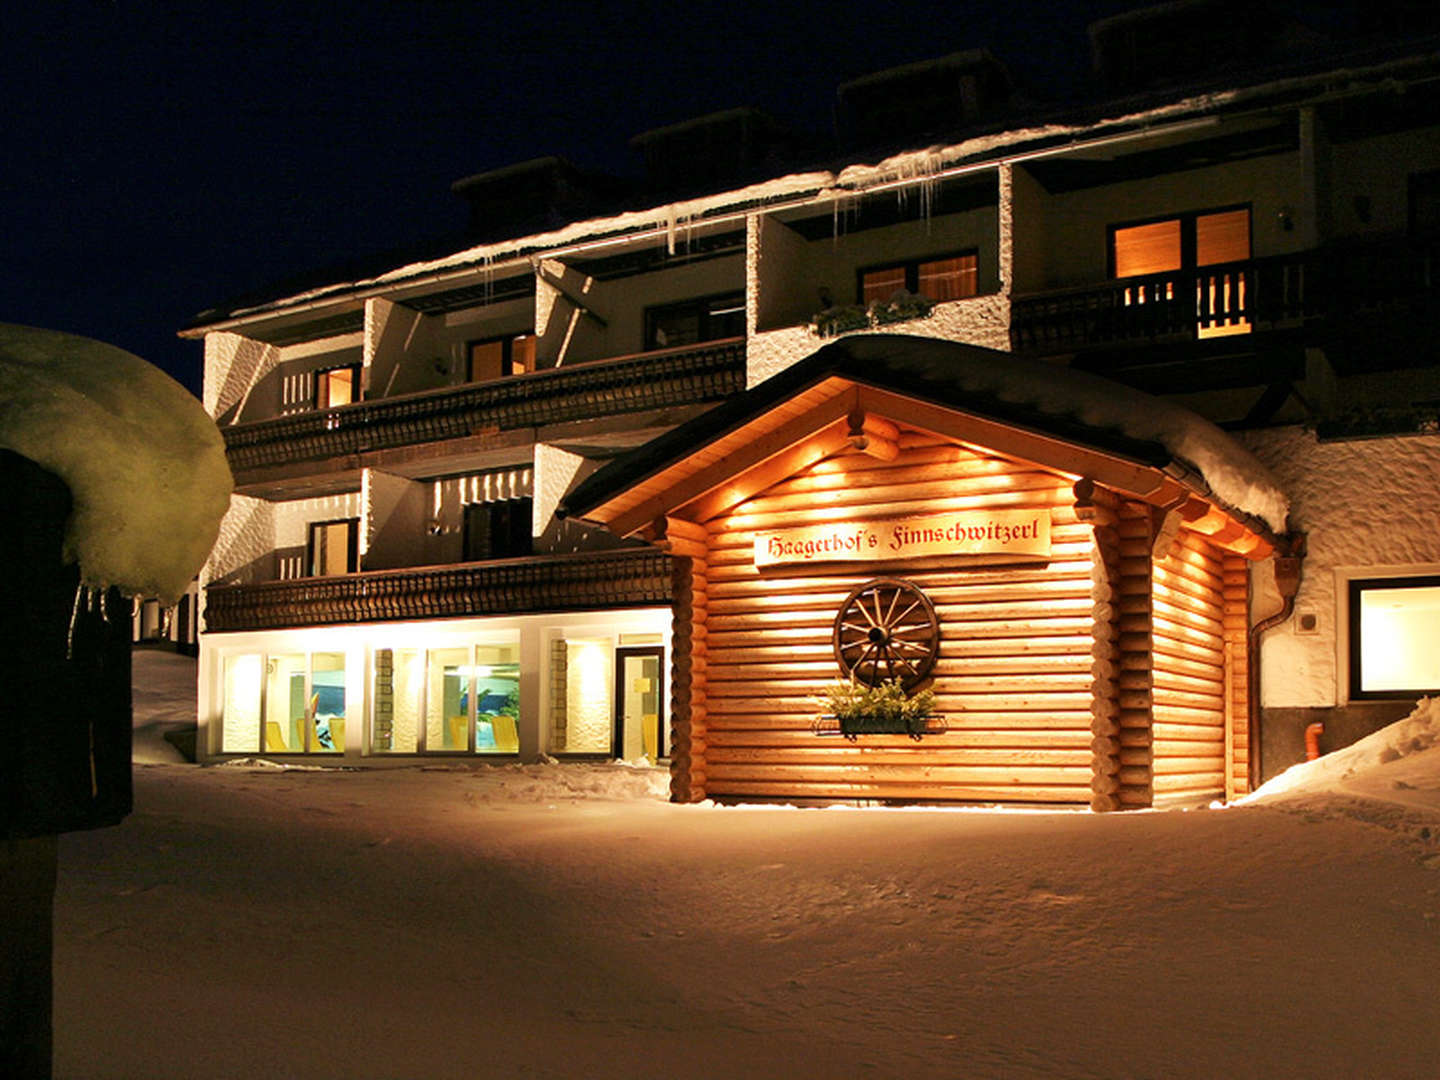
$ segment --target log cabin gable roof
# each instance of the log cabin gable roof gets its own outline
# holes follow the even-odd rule
[[[894,335],[868,335],[836,341],[758,385],[596,471],[562,501],[559,513],[603,524],[621,536],[664,537],[666,519],[704,522],[777,482],[849,446],[859,449],[881,445],[902,425],[1048,469],[1086,478],[1128,497],[1172,511],[1219,546],[1257,559],[1273,552],[1277,538],[1263,522],[1219,501],[1196,470],[1160,444],[1052,411],[961,386],[946,364],[956,358],[1012,366],[1024,364],[1010,354],[956,343]]]

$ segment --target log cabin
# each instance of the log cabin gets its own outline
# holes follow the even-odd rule
[[[675,558],[672,701],[672,793],[677,800],[761,798],[988,801],[1087,805],[1099,811],[1228,798],[1250,789],[1252,740],[1248,694],[1249,563],[1287,550],[1290,541],[1256,512],[1276,495],[1257,460],[1216,428],[1208,431],[1203,465],[1176,451],[1203,421],[1181,409],[1101,380],[964,345],[899,336],[843,339],[595,473],[566,498],[563,512],[657,545]],[[816,722],[825,685],[835,679],[890,680],[933,692],[937,722],[925,733],[866,733],[838,739]],[[1206,471],[1252,479],[1242,507],[1218,494]]]

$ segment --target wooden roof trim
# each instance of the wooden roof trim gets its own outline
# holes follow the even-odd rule
[[[853,384],[841,377],[832,375],[763,413],[697,447],[682,459],[661,467],[583,514],[586,520],[604,524],[619,535],[628,535],[655,518],[663,516],[676,505],[665,494],[698,473],[712,471],[715,464],[729,464],[732,472],[743,470],[755,442],[794,418],[822,406]],[[827,425],[834,416],[816,422],[816,428]],[[622,521],[628,526],[621,530]]]
[[[1099,483],[1151,503],[1170,493],[1179,494],[1180,484],[1158,470],[1076,445],[1059,438],[1021,429],[947,406],[937,405],[877,388],[860,386],[859,407],[901,420],[908,426],[923,428],[940,435],[975,444],[989,450],[1077,476],[1089,476]]]
[[[846,380],[828,379],[813,390],[829,387],[827,398],[773,426],[778,408],[711,443],[705,448],[717,455],[696,468],[694,456],[658,473],[629,490],[641,497],[634,499],[618,498],[591,511],[585,517],[607,524],[618,535],[625,536],[642,529],[660,517],[676,514],[700,522],[762,489],[753,485],[782,464],[749,476],[755,468],[778,456],[786,467],[799,468],[832,452],[846,442],[846,421],[854,402],[854,394],[845,392]],[[812,447],[807,440],[833,426],[838,432],[839,442],[823,439]],[[793,399],[798,404],[813,395],[809,393]]]

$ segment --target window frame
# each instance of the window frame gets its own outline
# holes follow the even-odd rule
[[[349,729],[351,710],[350,682],[352,655],[349,650],[303,648],[291,650],[262,649],[253,652],[241,651],[226,654],[221,660],[222,700],[219,737],[220,753],[224,755],[247,755],[305,757],[346,757],[350,751],[352,735]],[[347,723],[342,738],[344,745],[337,748],[318,747],[315,732],[316,714],[307,714],[307,721],[302,727],[303,734],[302,745],[296,749],[272,750],[267,748],[266,738],[270,704],[269,665],[275,659],[288,656],[304,656],[303,695],[307,703],[314,694],[315,658],[321,655],[338,655],[343,658],[345,711],[340,717]],[[259,680],[256,690],[255,706],[257,713],[256,749],[233,749],[225,745],[224,736],[225,719],[224,708],[229,693],[230,663],[248,656],[257,657],[259,662]]]
[[[919,269],[922,264],[970,256],[975,259],[975,269],[976,289],[974,293],[955,299],[969,299],[980,295],[980,277],[981,265],[978,246],[931,254],[905,259],[895,260],[858,267],[855,272],[855,294],[857,304],[864,304],[864,279],[867,274],[888,270],[904,269],[905,289],[912,294],[919,295]],[[944,304],[953,301],[936,301]]]
[[[523,558],[534,554],[533,547],[534,496],[520,496],[514,498],[472,502],[464,504],[462,512],[462,562],[478,562],[512,558]],[[472,515],[484,510],[488,514],[493,514],[499,505],[522,503],[529,505],[528,524],[525,534],[527,542],[521,545],[525,550],[494,553],[492,544],[492,554],[472,556]],[[492,517],[490,536],[495,536]]]
[[[646,306],[643,311],[643,351],[648,352],[671,348],[687,348],[714,341],[727,340],[733,337],[744,337],[744,327],[745,291],[741,290],[727,290],[684,299]],[[677,346],[655,344],[656,320],[661,313],[683,311],[688,308],[698,308],[698,335],[696,341]],[[723,300],[738,301],[742,325],[740,335],[714,333],[710,325],[713,316],[710,309],[713,302]]]
[[[1251,201],[1163,214],[1110,223],[1106,227],[1106,275],[1109,280],[1121,280],[1116,276],[1115,236],[1118,231],[1143,226],[1153,225],[1174,220],[1180,223],[1180,266],[1171,271],[1160,271],[1160,273],[1179,272],[1198,269],[1196,262],[1197,245],[1196,224],[1199,218],[1244,210],[1247,214],[1247,254],[1243,262],[1254,258],[1254,207]]]
[[[366,754],[382,758],[437,758],[514,759],[519,753],[518,740],[523,711],[518,700],[518,689],[521,675],[520,640],[517,634],[513,639],[485,640],[469,640],[460,644],[437,642],[418,644],[377,644],[372,648],[369,668]],[[390,650],[394,665],[394,653],[405,651],[418,652],[423,670],[417,694],[412,701],[416,708],[416,744],[413,750],[380,749],[376,746],[378,695],[374,657],[383,650]],[[513,750],[483,747],[478,744],[478,725],[483,715],[478,708],[482,695],[479,691],[480,676],[475,669],[484,665],[478,660],[479,649],[497,647],[514,649],[515,659],[504,663],[515,668],[517,695],[516,713],[512,718],[516,726],[517,748]],[[464,747],[431,747],[429,743],[430,683],[435,653],[463,650],[467,656],[460,666],[467,670],[462,674],[467,734]],[[441,661],[442,680],[445,663]]]
[[[514,345],[517,340],[528,338],[538,342],[538,336],[531,330],[517,333],[503,334],[467,340],[464,347],[465,351],[466,381],[471,383],[494,381],[490,378],[477,378],[474,371],[473,354],[475,347],[494,344],[500,344],[502,348],[501,357],[501,372],[495,378],[504,379],[531,373],[535,370],[515,372]]]
[[[1440,587],[1440,573],[1418,573],[1387,576],[1352,577],[1345,580],[1347,661],[1346,665],[1347,701],[1363,702],[1408,699],[1437,694],[1440,687],[1364,690],[1361,685],[1362,672],[1361,595],[1368,590]]]
[[[361,400],[361,375],[363,364],[358,362],[343,364],[337,364],[315,369],[313,376],[312,401],[317,411],[343,407],[350,404],[358,404]],[[325,376],[341,370],[348,370],[351,374],[352,397],[350,401],[338,406],[321,402],[321,389],[325,382]]]
[[[344,573],[349,574],[359,572],[358,547],[360,518],[357,516],[308,522],[306,534],[306,548],[303,577],[309,578],[331,576],[314,573],[315,559],[315,537],[317,529],[336,524],[349,524],[346,560],[347,568]]]

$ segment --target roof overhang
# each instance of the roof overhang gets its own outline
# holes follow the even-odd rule
[[[562,500],[559,513],[602,525],[623,536],[661,537],[667,518],[703,522],[722,513],[783,478],[897,424],[1080,477],[1134,499],[1173,512],[1226,549],[1259,559],[1283,545],[1267,522],[1221,499],[1207,484],[1204,472],[1159,441],[1081,418],[1085,403],[1073,399],[1069,409],[1048,404],[1066,396],[1113,394],[1131,409],[1137,392],[1103,380],[980,347],[900,335],[858,335],[831,343],[762,383],[602,467]],[[988,389],[967,376],[986,369],[1006,373]],[[1004,393],[1012,386],[1033,386],[1036,392],[1027,396]],[[1155,410],[1179,407],[1149,397]],[[1234,443],[1237,461],[1249,455]]]

